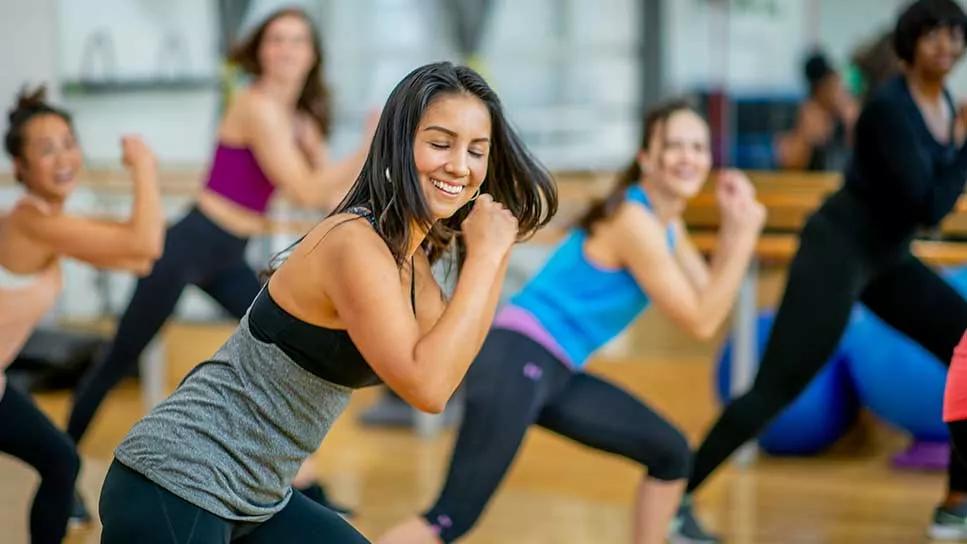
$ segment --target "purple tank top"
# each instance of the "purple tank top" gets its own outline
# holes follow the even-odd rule
[[[210,190],[248,209],[263,215],[267,209],[269,200],[276,188],[263,172],[251,150],[244,147],[233,147],[219,143],[216,148],[206,187]]]

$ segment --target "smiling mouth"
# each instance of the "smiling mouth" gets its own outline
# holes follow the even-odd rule
[[[75,172],[71,170],[61,171],[56,173],[54,177],[54,181],[59,185],[65,184],[69,183],[73,181],[75,176]]]
[[[462,193],[465,187],[466,186],[461,185],[457,185],[448,183],[432,178],[430,180],[434,186],[442,192],[450,196],[456,196]]]

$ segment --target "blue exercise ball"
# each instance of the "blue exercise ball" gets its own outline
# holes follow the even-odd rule
[[[844,352],[837,350],[824,367],[800,395],[773,420],[759,437],[759,446],[772,455],[810,455],[818,453],[834,443],[847,431],[855,420],[859,411],[858,399],[852,383]],[[730,386],[732,355],[732,347],[730,339],[724,347],[719,361],[717,381],[720,400],[730,398]],[[757,320],[758,345],[759,355],[763,353],[774,318],[772,312],[760,314]]]
[[[921,346],[886,324],[866,308],[856,311],[843,344],[848,354],[850,372],[861,400],[873,413],[891,425],[907,431],[916,439],[927,441],[942,441],[947,439],[948,431],[942,420],[942,406],[947,367]]]

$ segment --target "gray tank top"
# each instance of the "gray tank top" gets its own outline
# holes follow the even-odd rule
[[[301,367],[276,345],[260,341],[251,335],[247,314],[234,333],[212,358],[194,369],[170,397],[134,426],[115,451],[116,459],[160,486],[191,503],[226,519],[249,522],[264,522],[287,505],[292,493],[290,484],[302,462],[317,449],[334,421],[347,405],[352,389],[322,379]]]

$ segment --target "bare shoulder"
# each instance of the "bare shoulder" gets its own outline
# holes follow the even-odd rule
[[[4,218],[4,223],[6,227],[14,230],[19,230],[29,226],[38,221],[48,220],[54,216],[54,213],[43,205],[27,198],[23,198],[16,202],[13,207]]]
[[[277,122],[285,118],[285,110],[279,103],[255,87],[248,87],[238,92],[226,114],[226,121],[234,118],[247,125],[253,123],[259,124],[267,122]]]
[[[294,255],[301,254],[322,265],[331,268],[350,263],[375,260],[379,262],[387,261],[395,264],[392,254],[385,242],[365,218],[351,213],[341,213],[328,217],[313,228],[301,243]]]
[[[661,232],[664,230],[660,222],[653,212],[643,205],[635,202],[624,201],[616,211],[612,220],[614,226],[622,231],[634,233]]]

